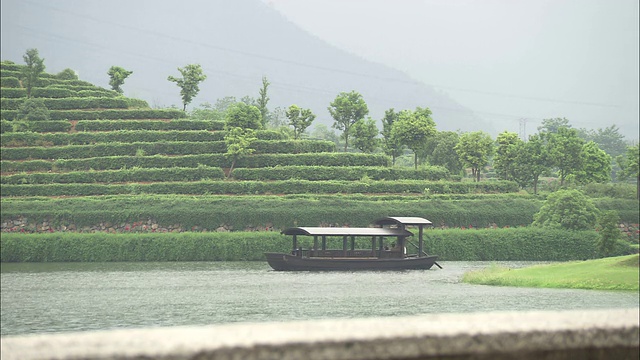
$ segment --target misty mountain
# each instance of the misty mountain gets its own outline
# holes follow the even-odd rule
[[[108,88],[107,70],[114,65],[134,71],[123,86],[126,95],[146,100],[154,107],[181,106],[179,87],[167,80],[167,75],[180,76],[177,68],[193,63],[201,64],[208,78],[200,87],[200,92],[188,109],[205,102],[213,103],[220,98],[231,95],[239,99],[245,96],[257,97],[263,75],[270,80],[268,109],[296,104],[317,113],[317,121],[329,125],[333,122],[326,108],[339,92],[355,90],[362,94],[374,119],[381,120],[385,109],[413,109],[418,106],[430,108],[439,130],[482,130],[496,132],[489,125],[447,96],[395,69],[363,59],[339,49],[302,30],[260,0],[227,1],[223,0],[191,0],[179,2],[164,0],[108,1],[86,0],[64,0],[53,2],[42,0],[2,0],[1,58],[23,64],[22,57],[27,48],[37,48],[47,67],[46,72],[55,73],[67,68],[75,70],[82,79]]]

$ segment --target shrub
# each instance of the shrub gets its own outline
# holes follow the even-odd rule
[[[586,197],[583,193],[577,190],[560,190],[549,195],[541,209],[535,216],[533,225],[538,226],[556,228],[560,228],[570,230],[581,230],[594,229],[598,214],[598,210],[590,199]]]
[[[36,98],[31,98],[24,101],[20,106],[18,110],[17,115],[18,119],[32,121],[44,121],[49,120],[50,114],[49,110],[42,99]]]

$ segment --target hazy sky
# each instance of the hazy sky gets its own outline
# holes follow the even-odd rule
[[[401,70],[418,80],[431,85],[473,110],[484,119],[507,124],[512,131],[520,131],[519,119],[527,119],[526,133],[533,134],[543,118],[566,117],[574,127],[603,128],[616,123],[629,138],[638,139],[639,96],[638,87],[638,0],[322,0],[263,0],[299,26],[336,46],[370,60],[386,64]]]

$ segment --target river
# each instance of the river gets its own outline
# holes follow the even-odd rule
[[[464,284],[459,281],[465,271],[490,266],[488,262],[442,262],[443,269],[436,268],[426,271],[380,272],[273,272],[265,262],[164,262],[160,263],[1,263],[1,335],[13,335],[144,327],[297,320],[307,319],[391,316],[429,313],[482,312],[516,310],[555,310],[639,307],[637,292],[499,287]],[[496,262],[501,266],[516,268],[536,264],[528,262]]]

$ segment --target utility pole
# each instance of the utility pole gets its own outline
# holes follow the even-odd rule
[[[527,120],[526,118],[523,118],[519,119],[519,136],[522,140],[526,142],[527,141],[526,132],[526,124]]]

